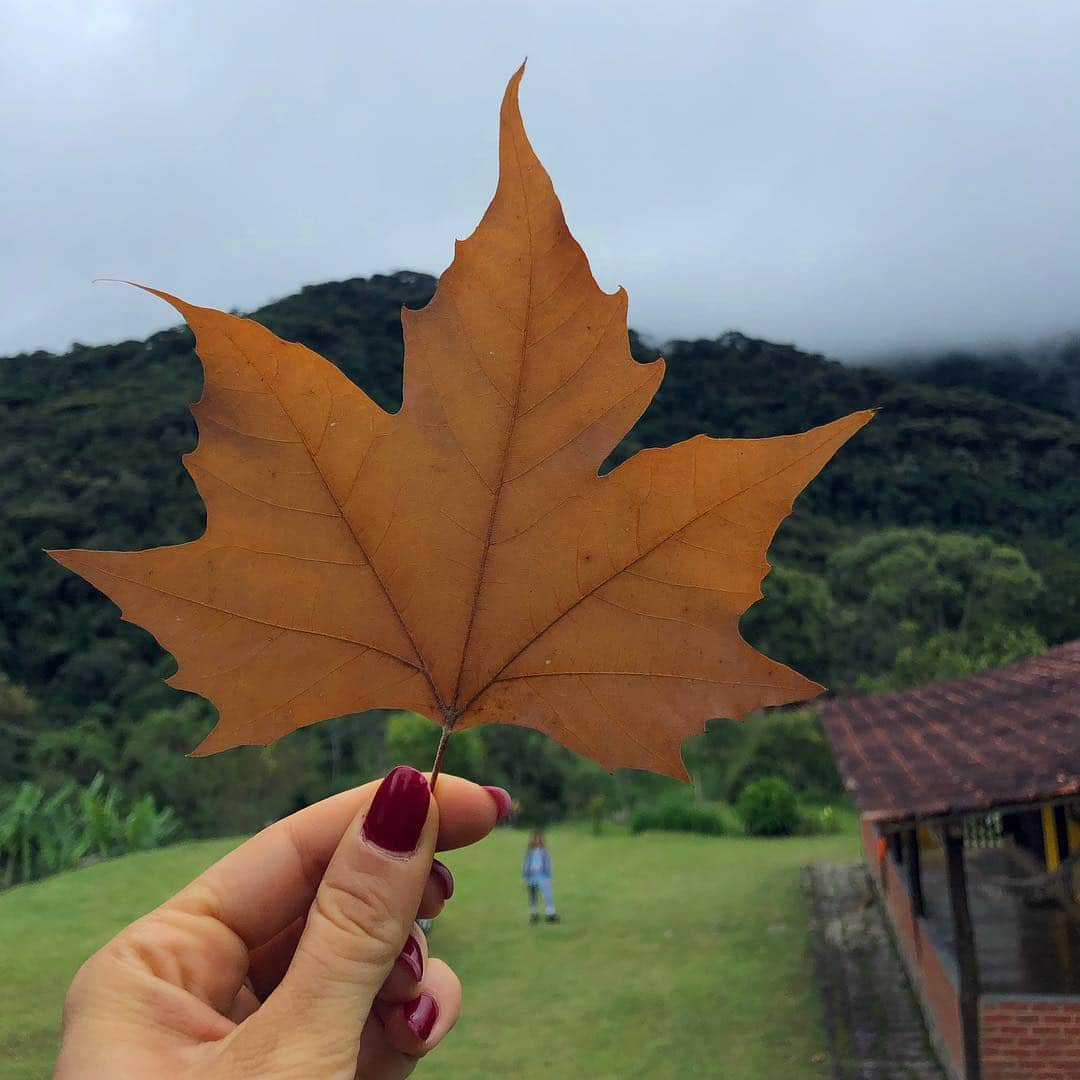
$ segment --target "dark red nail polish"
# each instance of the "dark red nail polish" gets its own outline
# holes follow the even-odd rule
[[[406,940],[405,945],[398,957],[398,961],[408,968],[414,979],[418,981],[422,978],[424,965],[422,949],[416,939],[411,934]]]
[[[438,1016],[438,1006],[436,1000],[430,994],[424,993],[403,1007],[405,1021],[410,1030],[417,1039],[424,1040],[429,1036]]]
[[[398,766],[389,772],[377,790],[362,826],[363,836],[371,843],[387,851],[399,854],[411,853],[415,849],[426,820],[430,801],[430,788],[424,775],[409,766]]]
[[[444,901],[448,900],[453,896],[454,890],[454,879],[452,874],[448,867],[436,859],[432,859],[431,876],[436,882],[442,891]]]
[[[512,798],[508,791],[503,788],[495,786],[484,786],[484,788],[495,802],[497,810],[497,820],[500,821],[506,818],[510,814],[512,807]]]

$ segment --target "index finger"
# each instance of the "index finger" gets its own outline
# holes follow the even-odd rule
[[[249,950],[259,947],[307,912],[327,866],[346,829],[370,803],[381,780],[330,797],[269,826],[209,868],[165,905],[195,914],[210,915],[237,933]],[[500,805],[487,789],[456,776],[441,774],[434,793],[439,806],[438,851],[475,843],[491,830],[500,816]]]

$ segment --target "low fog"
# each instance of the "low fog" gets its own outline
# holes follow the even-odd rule
[[[1073,3],[907,5],[750,3],[396,3],[45,3],[6,3],[0,57],[3,213],[0,217],[0,354],[137,337],[174,321],[159,302],[129,289],[91,284],[107,275],[145,281],[216,307],[250,309],[313,282],[409,268],[438,274],[479,218],[495,186],[497,105],[508,75],[529,55],[522,97],[525,121],[604,288],[628,287],[633,325],[655,340],[716,335],[730,328],[848,359],[950,347],[1022,346],[1080,329],[1080,141],[1080,6]]]

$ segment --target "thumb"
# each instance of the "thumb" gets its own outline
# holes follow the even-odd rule
[[[386,775],[367,807],[361,810],[341,839],[318,888],[292,962],[279,985],[249,1022],[262,1029],[260,1036],[282,1048],[282,1043],[293,1043],[301,1061],[317,1060],[335,1069],[339,1062],[349,1077],[356,1060],[362,1028],[376,996],[406,942],[428,880],[438,831],[438,809],[424,774],[401,765]]]

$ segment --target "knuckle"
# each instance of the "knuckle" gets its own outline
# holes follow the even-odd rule
[[[371,963],[393,963],[402,947],[407,927],[385,882],[374,875],[354,875],[348,885],[325,877],[316,895],[311,915],[322,925],[324,934],[342,959]]]
[[[65,1026],[84,1014],[115,1016],[126,1011],[133,1003],[145,1001],[159,985],[159,979],[167,979],[172,973],[166,969],[167,950],[163,948],[156,929],[157,921],[152,914],[136,921],[104,945],[80,966],[70,984],[64,1000],[63,1021]]]
[[[174,964],[173,936],[167,922],[148,916],[135,922],[110,942],[100,954],[121,969],[149,973],[152,977],[170,982],[174,973],[170,969]]]

